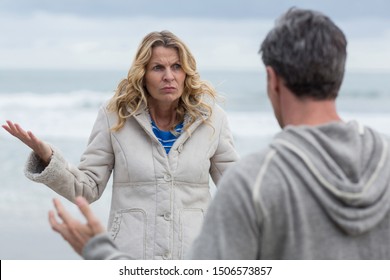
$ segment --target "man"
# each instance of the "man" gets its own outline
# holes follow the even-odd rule
[[[265,151],[245,157],[226,173],[219,185],[219,189],[206,215],[202,230],[187,257],[193,259],[390,259],[390,163],[388,141],[377,132],[354,121],[345,123],[337,113],[335,101],[343,79],[346,57],[346,39],[342,31],[326,16],[318,12],[292,8],[278,20],[263,42],[260,51],[267,72],[267,92],[277,120],[283,130],[277,135]],[[92,230],[93,226],[77,224],[89,230],[89,236],[100,234],[81,247],[85,258],[127,258],[119,253],[105,234]],[[53,228],[61,233],[72,244],[74,238],[66,237],[69,232],[66,219],[63,225],[56,222],[52,212],[51,221]],[[62,210],[57,201],[57,209]],[[80,209],[88,209],[86,204]]]

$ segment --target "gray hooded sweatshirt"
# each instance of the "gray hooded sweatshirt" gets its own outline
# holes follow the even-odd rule
[[[201,233],[192,246],[187,258],[194,259],[390,259],[390,171],[389,142],[380,134],[355,122],[335,122],[319,126],[288,126],[274,138],[268,149],[262,152],[248,156],[237,163],[224,174],[215,197],[207,212]],[[84,251],[86,258],[125,258],[115,251],[104,236],[98,236],[87,245]]]
[[[295,126],[287,127],[275,137],[270,146],[265,152],[252,155],[242,160],[228,171],[224,177],[214,201],[208,211],[201,234],[194,243],[188,257],[194,259],[390,259],[390,171],[389,142],[380,134],[355,122],[335,122],[319,126]]]

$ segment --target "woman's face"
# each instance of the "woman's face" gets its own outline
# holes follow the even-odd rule
[[[174,48],[168,48],[161,46],[153,48],[151,58],[146,67],[145,82],[147,90],[150,95],[150,102],[155,105],[160,106],[171,106],[177,103],[184,90],[184,83],[186,75],[181,66],[178,51]]]

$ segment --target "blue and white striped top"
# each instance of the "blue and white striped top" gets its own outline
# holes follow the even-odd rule
[[[178,133],[175,135],[170,131],[164,131],[159,129],[156,125],[152,119],[151,123],[153,132],[159,141],[163,146],[167,154],[168,154],[171,148],[175,142],[182,132],[183,126],[183,122],[179,124],[175,127],[175,131]]]

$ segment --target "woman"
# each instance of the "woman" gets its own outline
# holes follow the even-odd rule
[[[86,149],[77,168],[68,163],[57,149],[38,139],[30,132],[25,132],[20,126],[9,121],[2,127],[29,146],[33,151],[27,162],[26,176],[32,180],[43,183],[71,201],[81,194],[90,202],[97,200],[102,194],[113,170],[113,193],[108,225],[108,231],[120,250],[127,252],[133,259],[182,259],[192,241],[200,229],[204,213],[210,201],[209,184],[209,174],[216,184],[223,172],[238,159],[227,122],[226,115],[218,105],[214,104],[216,93],[214,89],[201,80],[197,72],[195,59],[183,42],[170,32],[151,32],[143,39],[127,77],[119,85],[113,98],[101,107]]]

